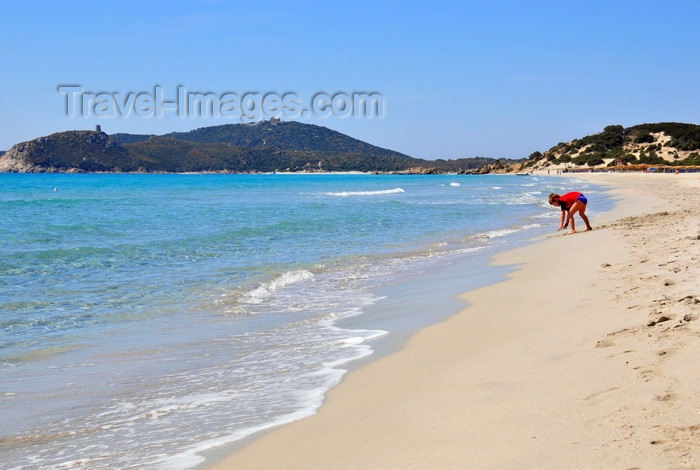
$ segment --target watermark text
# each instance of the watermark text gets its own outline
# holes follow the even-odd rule
[[[158,118],[170,115],[185,118],[200,118],[204,117],[229,118],[243,122],[254,122],[268,118],[341,117],[372,118],[383,117],[385,112],[385,104],[383,96],[377,92],[318,92],[305,99],[297,93],[291,92],[280,93],[274,92],[251,92],[237,93],[228,91],[223,93],[192,91],[180,84],[174,91],[166,92],[160,85],[156,85],[149,91],[128,92],[88,91],[81,85],[66,84],[57,86],[58,93],[62,96],[65,115],[69,117],[127,118],[131,117],[148,118]]]

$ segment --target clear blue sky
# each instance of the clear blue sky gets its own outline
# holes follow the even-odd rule
[[[0,25],[1,36],[0,149],[6,150],[16,143],[63,130],[92,128],[99,123],[105,131],[156,134],[241,121],[237,119],[178,117],[174,111],[159,117],[66,117],[64,96],[57,91],[58,85],[78,84],[86,91],[151,92],[159,84],[167,99],[174,98],[178,84],[190,91],[284,93],[293,92],[305,100],[317,92],[379,92],[386,101],[383,118],[298,117],[299,121],[322,125],[380,146],[428,159],[482,156],[516,158],[604,129],[609,124],[631,125],[667,121],[700,123],[700,1],[479,1],[418,2],[217,0],[152,2],[50,2],[29,0],[3,3]]]

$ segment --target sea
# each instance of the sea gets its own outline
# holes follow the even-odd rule
[[[613,204],[597,187],[569,178],[509,175],[454,175],[278,174],[252,175],[150,174],[0,174],[0,469],[189,469],[204,463],[207,451],[315,413],[330,388],[338,384],[351,364],[376,358],[383,345],[455,313],[465,305],[438,301],[495,279],[486,263],[491,254],[528,243],[536,237],[555,232],[560,212],[546,204],[549,192],[582,191],[588,198],[591,217]],[[425,281],[458,266],[460,275],[445,276],[457,283],[453,293]],[[413,296],[435,297],[434,302],[400,302]]]

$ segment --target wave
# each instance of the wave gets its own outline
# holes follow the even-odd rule
[[[258,304],[273,295],[275,291],[289,285],[313,278],[315,276],[310,272],[301,268],[301,270],[289,271],[270,281],[262,283],[257,287],[246,293],[241,297],[240,301],[244,303],[254,304]]]
[[[78,344],[74,345],[60,345],[34,349],[5,357],[0,357],[0,363],[5,364],[15,364],[38,361],[55,355],[71,351],[86,345]]]
[[[519,205],[534,204],[538,203],[541,199],[536,197],[531,193],[522,193],[515,195],[510,196],[510,198],[505,201],[505,205]]]
[[[501,237],[514,233],[535,228],[541,227],[542,226],[536,223],[517,227],[512,227],[494,230],[483,233],[489,239]]]
[[[401,193],[406,192],[401,188],[393,188],[395,189],[386,190],[364,191],[354,191],[332,192],[328,192],[323,194],[325,195],[337,197],[360,196],[366,196],[381,195],[388,194]]]

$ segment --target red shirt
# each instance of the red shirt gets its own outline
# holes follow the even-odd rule
[[[568,210],[582,193],[578,192],[570,192],[562,195],[558,198],[559,204],[563,210]]]

